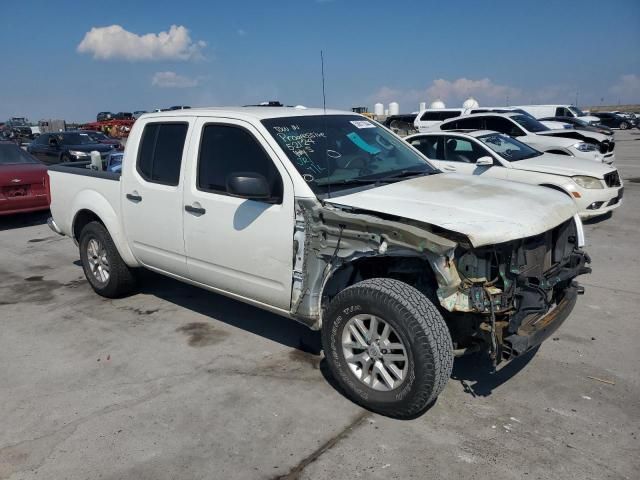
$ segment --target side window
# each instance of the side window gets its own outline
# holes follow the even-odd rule
[[[137,170],[144,179],[150,182],[173,186],[177,186],[179,182],[183,151],[188,127],[188,123],[178,122],[172,123],[150,123],[146,125],[142,135],[137,163]]]
[[[482,129],[482,123],[483,117],[477,118],[469,118],[461,119],[456,122],[458,129],[462,129],[473,130]]]
[[[423,154],[429,159],[438,160],[444,160],[442,153],[442,148],[439,148],[440,141],[441,137],[437,136],[426,136],[413,139],[410,143]]]
[[[557,107],[555,111],[555,116],[561,116],[559,117],[566,116],[567,116],[565,112],[565,108],[563,107]]]
[[[257,173],[265,177],[270,187],[272,196],[276,203],[282,203],[283,186],[281,177],[272,160],[252,134],[243,128],[237,126],[208,124],[203,129],[198,162],[197,186],[199,190],[222,194],[227,194],[226,182],[229,175],[236,172]]]
[[[449,137],[451,138],[446,138],[444,151],[446,160],[464,163],[475,163],[477,159],[483,155],[483,151],[471,141],[458,137]]]
[[[446,119],[457,117],[461,115],[463,113],[460,111],[441,111],[443,112],[438,112],[439,114],[439,120],[448,120]]]
[[[512,136],[519,136],[525,133],[516,125],[510,121],[505,118],[499,117],[488,117],[486,120],[486,129],[506,134]]]

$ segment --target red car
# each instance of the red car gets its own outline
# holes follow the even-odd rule
[[[48,209],[50,202],[49,179],[46,167],[28,153],[14,143],[0,141],[0,216],[22,212],[30,212]]]

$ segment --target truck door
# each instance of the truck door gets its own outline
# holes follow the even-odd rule
[[[183,215],[184,159],[187,155],[186,142],[190,124],[194,122],[193,118],[147,119],[143,128],[134,137],[130,137],[128,141],[139,147],[127,150],[123,163],[121,208],[125,231],[134,254],[142,264],[153,269],[185,277],[187,273],[183,233]]]
[[[184,195],[184,223],[185,245],[189,275],[192,280],[225,292],[253,299],[272,306],[288,310],[290,305],[293,262],[294,194],[292,181],[274,152],[256,128],[247,122],[227,119],[198,119],[191,144],[199,147],[190,149],[187,179]],[[229,195],[226,185],[230,175],[237,172],[263,175],[272,194],[269,200],[254,200]]]

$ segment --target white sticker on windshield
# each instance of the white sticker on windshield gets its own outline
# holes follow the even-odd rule
[[[368,128],[375,128],[375,125],[365,120],[357,120],[355,121],[350,121],[351,125],[352,124],[359,129]]]

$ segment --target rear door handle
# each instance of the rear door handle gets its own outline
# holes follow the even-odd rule
[[[448,166],[444,166],[443,169],[448,171],[455,172],[456,170],[456,168]]]
[[[140,195],[136,194],[131,194],[129,193],[125,195],[127,199],[134,202],[138,202],[142,201],[142,197]]]
[[[206,213],[206,209],[199,207],[195,207],[190,205],[186,205],[184,208],[186,212],[192,213],[198,215],[202,215]]]

